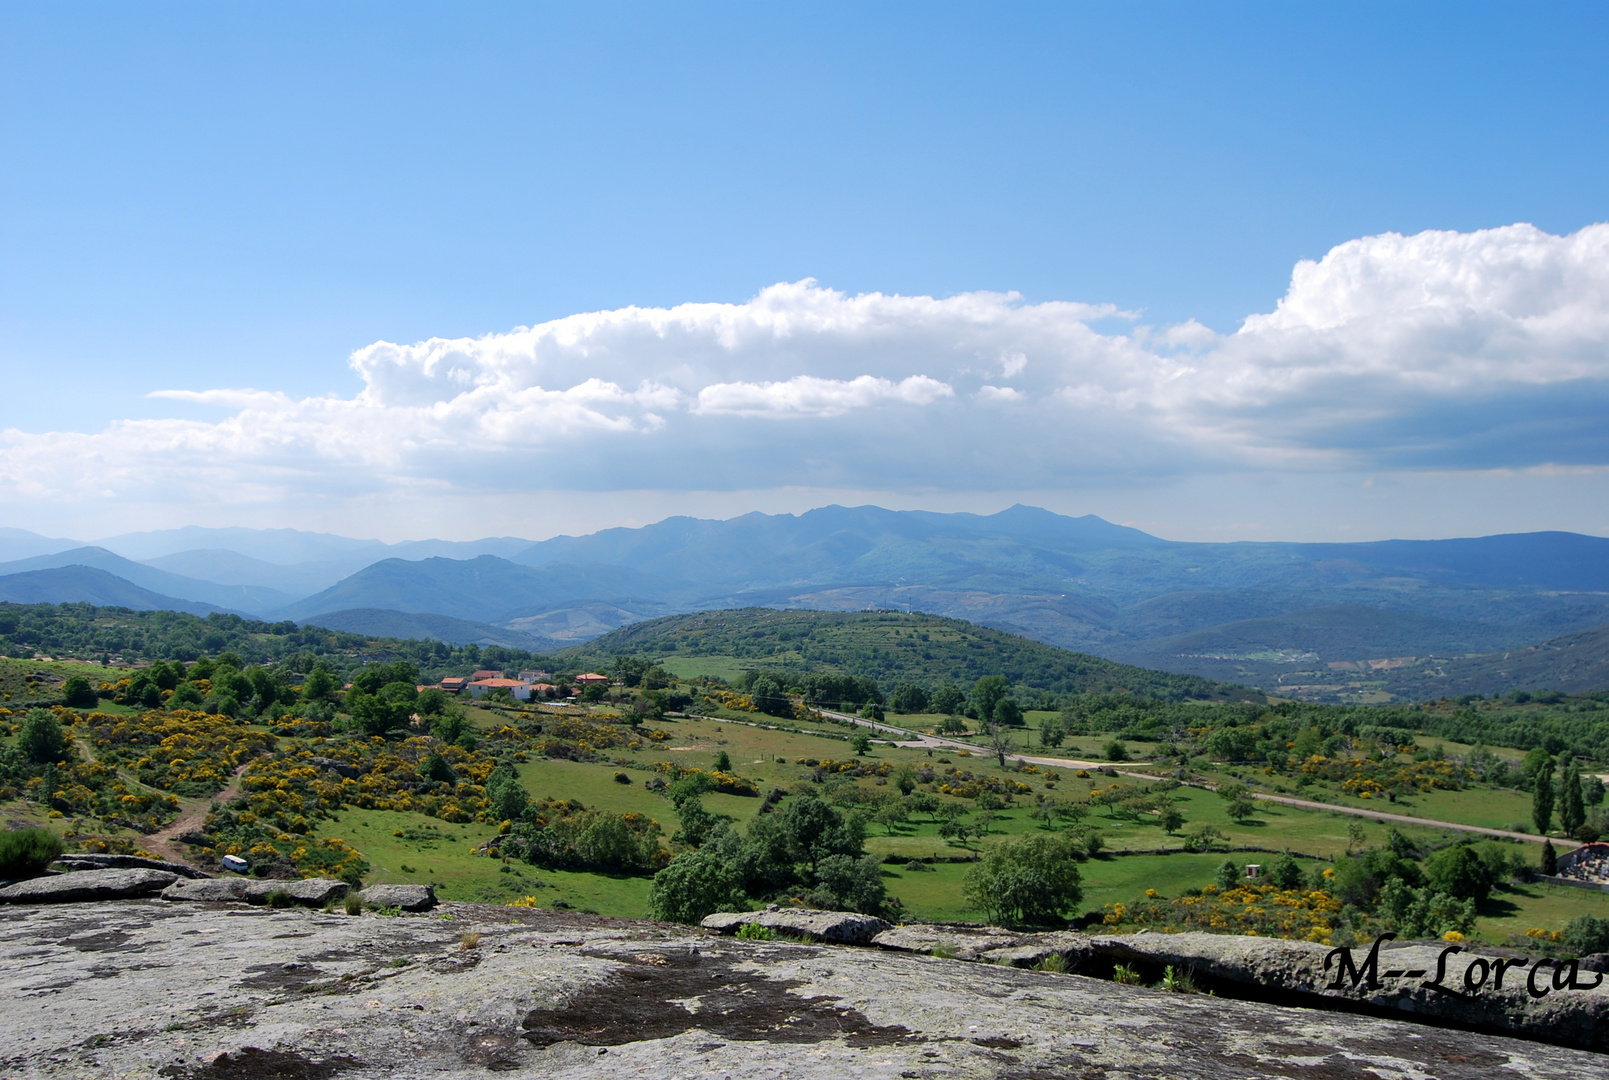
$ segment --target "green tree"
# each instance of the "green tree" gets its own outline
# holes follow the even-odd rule
[[[1594,807],[1601,805],[1605,800],[1606,788],[1602,780],[1596,775],[1590,775],[1584,781],[1582,786],[1584,803]]]
[[[768,816],[776,819],[794,860],[809,863],[812,875],[822,858],[838,854],[859,857],[862,853],[864,838],[863,820],[857,816],[846,817],[815,796],[806,794],[788,800],[782,813]]]
[[[1470,899],[1462,899],[1437,891],[1431,886],[1413,887],[1404,878],[1392,878],[1381,888],[1378,911],[1385,921],[1398,935],[1407,938],[1429,938],[1440,937],[1450,931],[1471,933],[1475,919],[1475,902]]]
[[[1609,918],[1601,918],[1590,915],[1582,915],[1571,921],[1567,926],[1563,935],[1563,942],[1568,955],[1581,956],[1609,952]]]
[[[862,756],[868,753],[871,747],[871,737],[864,732],[856,732],[849,740],[852,749],[855,755]]]
[[[1559,813],[1561,828],[1569,835],[1574,835],[1586,821],[1586,815],[1582,790],[1582,781],[1578,764],[1572,759],[1564,770],[1560,783]]]
[[[650,910],[656,919],[695,925],[714,912],[747,910],[739,868],[716,851],[704,847],[681,853],[654,876],[648,896]]]
[[[1538,745],[1530,749],[1523,758],[1520,768],[1521,774],[1529,781],[1533,781],[1546,765],[1551,776],[1553,758],[1545,746]]]
[[[420,777],[433,783],[455,784],[459,778],[451,765],[440,752],[432,752],[424,758],[416,768],[416,772]],[[488,776],[488,790],[492,782],[492,777]],[[503,815],[507,817],[518,817],[514,815]]]
[[[904,823],[908,818],[908,809],[902,801],[892,800],[877,809],[873,816],[873,820],[885,827],[889,836],[893,836],[897,825]]]
[[[908,765],[902,765],[893,773],[891,780],[904,796],[910,796],[918,784],[918,778],[916,772]]]
[[[720,819],[703,806],[701,799],[694,795],[688,795],[675,803],[675,809],[681,824],[681,830],[673,839],[695,848],[702,846],[715,828]]]
[[[301,693],[303,700],[311,702],[330,699],[342,686],[334,674],[320,664],[308,673],[302,684]]]
[[[1160,815],[1160,820],[1166,835],[1173,835],[1185,822],[1185,817],[1177,805],[1170,803],[1162,808]]]
[[[1125,745],[1122,741],[1114,739],[1108,742],[1103,748],[1103,753],[1108,760],[1115,762],[1121,762],[1129,760],[1129,754]]]
[[[821,860],[815,871],[815,886],[805,899],[818,906],[875,914],[882,910],[886,900],[886,891],[879,858],[874,855],[854,856],[836,853]]]
[[[419,673],[416,665],[404,660],[400,660],[390,663],[371,663],[362,668],[352,679],[353,689],[371,695],[378,694],[381,689],[391,684],[402,683],[414,689],[419,682]]]
[[[951,683],[944,683],[931,696],[929,700],[929,708],[935,712],[949,715],[958,714],[964,704],[966,699],[961,689]]]
[[[971,696],[971,703],[979,720],[986,723],[994,718],[995,705],[1009,693],[1010,685],[1009,681],[1004,675],[989,675],[980,677],[974,685]]]
[[[1041,723],[1038,734],[1041,745],[1050,748],[1059,748],[1069,733],[1066,721],[1060,715],[1048,718]]]
[[[437,738],[447,743],[457,743],[467,729],[467,722],[462,712],[455,708],[446,711],[434,719],[431,726],[431,733]]]
[[[436,687],[429,687],[423,691],[419,691],[415,705],[415,711],[422,717],[437,717],[446,711],[449,701],[445,692]]]
[[[1532,818],[1539,833],[1545,835],[1551,828],[1554,809],[1553,763],[1551,757],[1539,766],[1534,778]]]
[[[1472,899],[1478,902],[1485,899],[1494,883],[1486,865],[1468,844],[1458,844],[1434,853],[1424,863],[1424,873],[1430,885],[1437,891],[1459,899]]]
[[[730,774],[732,767],[731,759],[727,751],[723,749],[718,752],[714,760],[713,766],[716,771]]]
[[[499,821],[518,821],[523,818],[529,804],[529,796],[516,771],[509,766],[497,766],[487,777],[485,784],[486,797],[491,803],[492,814]]]
[[[1226,811],[1231,819],[1237,822],[1242,822],[1251,818],[1256,813],[1256,802],[1248,787],[1243,782],[1231,781],[1221,784],[1218,788],[1218,793],[1227,803]]]
[[[908,682],[901,682],[895,686],[890,696],[890,708],[897,713],[915,714],[927,712],[929,696],[924,687]]]
[[[752,680],[747,689],[755,706],[765,713],[780,717],[790,717],[792,713],[792,704],[782,683],[774,676],[768,673],[759,673]]]
[[[394,730],[405,726],[413,712],[418,694],[415,683],[398,681],[384,685],[375,693],[363,691],[355,684],[347,699],[347,710],[365,733],[372,736],[384,736]]]
[[[1076,908],[1083,895],[1077,853],[1071,841],[1062,836],[1034,834],[994,845],[966,875],[962,892],[968,905],[982,912],[993,923],[1042,925],[1062,922],[1068,912]]]
[[[67,752],[68,738],[60,721],[50,711],[35,708],[27,713],[17,738],[16,747],[26,760],[38,764],[54,763],[63,760]]]
[[[995,704],[992,717],[995,722],[1004,726],[1019,727],[1025,723],[1025,717],[1021,706],[1012,697],[1003,697]]]
[[[1539,866],[1540,872],[1544,875],[1552,876],[1557,874],[1557,852],[1550,841],[1545,841],[1540,855]]]
[[[1217,869],[1215,877],[1216,883],[1220,889],[1225,891],[1239,887],[1242,880],[1242,867],[1231,859],[1226,859]]]
[[[1304,881],[1300,863],[1287,851],[1276,858],[1267,871],[1267,878],[1275,886],[1283,890],[1298,889]]]
[[[84,676],[75,675],[68,677],[63,686],[63,701],[68,707],[78,709],[93,708],[99,702],[96,692]]]

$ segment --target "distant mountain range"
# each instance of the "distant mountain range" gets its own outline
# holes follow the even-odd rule
[[[290,530],[182,529],[107,538],[89,544],[0,528],[0,589],[22,589],[37,599],[77,599],[92,579],[14,577],[75,567],[98,570],[150,595],[267,618],[397,628],[435,626],[429,635],[455,641],[576,643],[642,620],[688,612],[753,606],[849,611],[881,607],[955,617],[1131,664],[1279,689],[1299,670],[1344,671],[1329,665],[1395,661],[1394,671],[1436,660],[1513,650],[1609,624],[1609,539],[1557,532],[1464,539],[1337,544],[1172,542],[1092,516],[1068,517],[1021,505],[990,516],[833,507],[796,515],[751,514],[725,521],[677,517],[649,526],[534,542],[506,537],[469,542],[425,541],[391,544]],[[1411,693],[1354,680],[1337,694]]]

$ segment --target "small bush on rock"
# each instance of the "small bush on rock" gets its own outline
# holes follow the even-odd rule
[[[64,847],[61,839],[47,829],[27,828],[0,833],[0,879],[18,879],[38,876],[52,862],[62,854]]]

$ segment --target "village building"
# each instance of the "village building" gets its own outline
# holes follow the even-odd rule
[[[514,699],[523,701],[530,700],[532,684],[516,679],[508,679],[500,676],[495,678],[488,678],[471,681],[466,688],[472,697],[478,699],[497,689],[506,689]]]

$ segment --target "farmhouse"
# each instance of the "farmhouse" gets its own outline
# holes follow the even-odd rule
[[[444,677],[440,682],[440,689],[448,693],[456,694],[462,691],[469,682],[468,678],[457,676]]]
[[[611,680],[608,676],[590,672],[576,676],[573,680],[575,684],[583,689],[592,686],[608,686]]]
[[[478,679],[469,683],[467,689],[471,696],[478,699],[497,689],[506,689],[514,699],[523,701],[529,700],[531,692],[531,684],[520,680],[499,677],[495,678]]]

